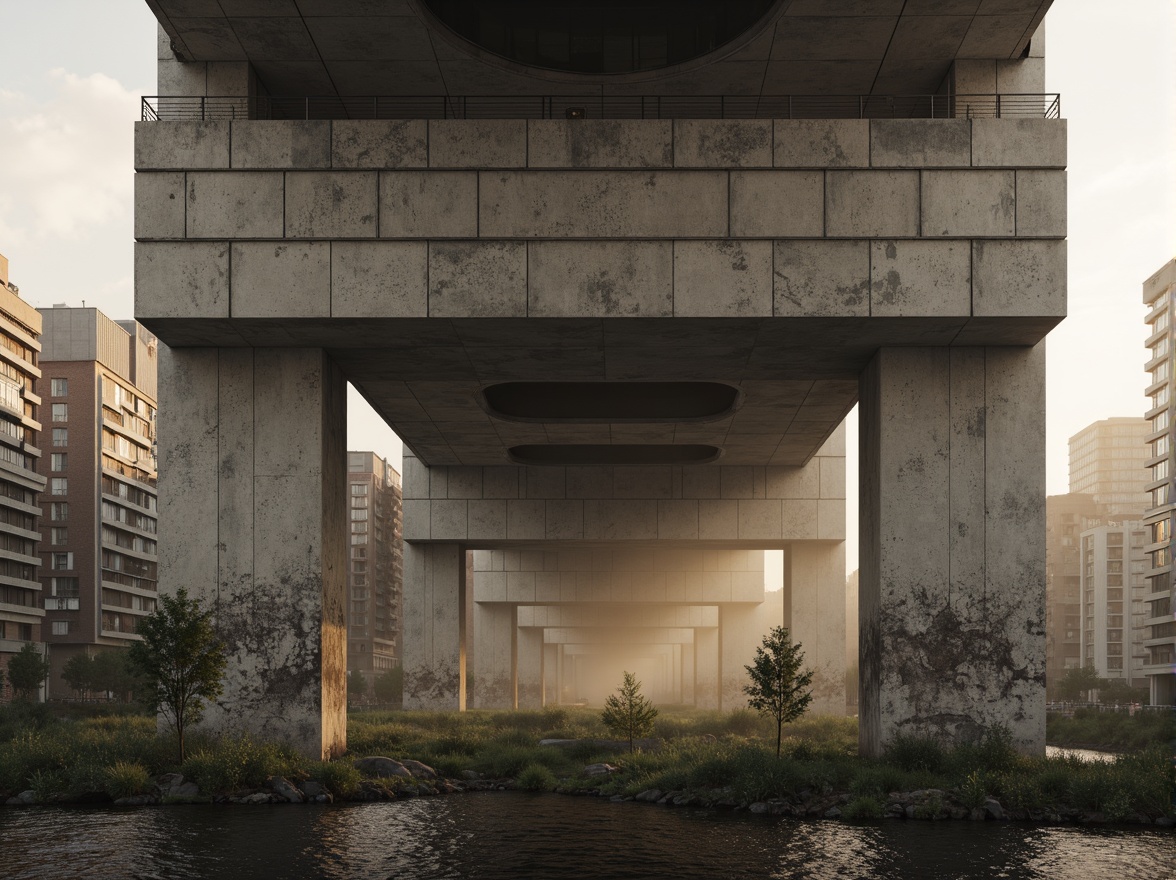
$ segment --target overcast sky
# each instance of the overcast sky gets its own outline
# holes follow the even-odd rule
[[[1171,0],[1055,0],[1047,20],[1047,91],[1062,93],[1062,113],[1069,121],[1069,318],[1048,337],[1047,477],[1049,494],[1068,491],[1068,438],[1089,423],[1106,417],[1144,414],[1141,282],[1176,253],[1176,3]],[[115,320],[132,316],[132,136],[141,96],[155,94],[156,23],[142,0],[0,0],[0,33],[4,34],[4,65],[0,85],[0,250],[11,261],[11,278],[33,305],[97,306]],[[400,444],[354,393],[350,401],[349,448],[372,449],[399,462]],[[848,571],[856,567],[856,425],[851,424],[850,487]]]

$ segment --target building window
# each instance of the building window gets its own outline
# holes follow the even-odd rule
[[[51,396],[56,397],[64,397],[68,395],[68,380],[65,378],[51,378]]]
[[[51,461],[51,470],[55,472],[60,472],[66,470],[67,462],[67,453],[52,453],[50,457]]]
[[[366,521],[368,518],[368,511],[365,509],[355,509],[353,508],[350,513],[350,517],[353,522],[362,521]]]
[[[52,566],[53,570],[69,570],[73,569],[73,552],[56,552],[52,554]]]
[[[52,422],[63,422],[67,421],[68,415],[68,405],[65,403],[51,403]]]
[[[68,428],[52,428],[52,444],[56,447],[66,446],[68,443]]]
[[[67,635],[69,632],[69,621],[63,620],[56,620],[52,622],[52,635]]]
[[[53,478],[51,481],[51,495],[64,495],[68,493],[68,480],[65,478]]]
[[[68,529],[65,527],[53,527],[51,530],[51,544],[60,546],[68,543]]]
[[[356,496],[364,496],[368,494],[369,485],[363,484],[351,484],[351,495]]]
[[[60,502],[52,502],[50,508],[50,517],[52,521],[66,521],[68,514],[68,503]]]

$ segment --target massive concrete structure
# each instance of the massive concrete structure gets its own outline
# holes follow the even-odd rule
[[[308,751],[329,753],[343,746],[344,382],[351,381],[416,454],[405,462],[405,669],[409,705],[462,706],[465,623],[512,635],[513,698],[531,704],[543,690],[538,632],[588,638],[551,597],[480,601],[465,555],[472,549],[507,555],[554,552],[551,574],[587,574],[574,553],[644,554],[666,578],[667,600],[646,603],[650,634],[674,654],[726,652],[715,620],[739,616],[731,560],[732,593],[671,601],[665,552],[788,549],[797,615],[844,617],[843,513],[835,429],[855,401],[862,408],[861,746],[872,754],[902,731],[964,736],[1002,722],[1027,750],[1043,747],[1043,337],[1065,314],[1065,126],[1042,87],[1043,53],[1034,35],[1049,2],[965,0],[947,13],[932,4],[886,2],[860,7],[827,0],[741,4],[747,19],[714,17],[704,3],[671,14],[657,1],[633,7],[633,22],[662,22],[665,51],[626,54],[604,39],[581,53],[577,28],[545,19],[543,47],[448,29],[452,6],[415,0],[388,6],[291,0],[267,5],[150,0],[161,24],[160,92],[136,132],[136,313],[161,339],[161,577],[213,599],[234,659],[220,722],[295,737]],[[704,39],[677,45],[665,24],[690,14]],[[510,10],[480,3],[483,24]],[[560,626],[526,625],[553,613]]]

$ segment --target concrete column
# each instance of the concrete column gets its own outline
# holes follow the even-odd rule
[[[676,644],[672,646],[672,653],[669,659],[671,666],[671,677],[673,698],[674,702],[679,704],[684,703],[682,685],[682,644]]]
[[[765,633],[763,616],[757,613],[759,606],[747,605],[726,605],[720,607],[720,641],[722,654],[721,669],[722,678],[721,689],[721,708],[726,711],[747,707],[747,701],[742,688],[749,682],[745,668],[754,658],[756,647],[760,645]]]
[[[696,702],[694,672],[695,674],[695,653],[693,645],[683,644],[681,648],[682,703],[695,706]]]
[[[458,544],[427,544],[406,542],[404,546],[403,636],[404,709],[465,710],[465,639],[466,563],[464,550]]]
[[[997,724],[1007,726],[1020,750],[1040,754],[1044,748],[1044,343],[1032,348],[937,348],[881,349],[861,376],[861,405],[861,749],[875,756],[900,733],[936,736],[950,741],[975,736]]]
[[[790,606],[790,620],[787,625],[793,642],[801,644],[805,657],[805,667],[814,670],[812,690],[813,698],[808,710],[812,714],[844,715],[846,703],[845,688],[845,552],[843,543],[799,542],[790,546],[785,556],[785,579],[789,586]]]
[[[543,644],[543,653],[542,671],[543,679],[543,706],[554,706],[559,704],[558,656],[559,646],[554,644]]]
[[[695,659],[695,706],[704,709],[720,709],[720,652],[718,628],[696,628],[694,649]]]
[[[345,379],[322,349],[160,348],[160,584],[165,593],[182,588],[214,610],[216,630],[225,643],[229,660],[222,697],[206,711],[203,727],[223,731],[247,731],[261,737],[289,741],[311,757],[323,759],[346,748],[345,657],[346,521]]]
[[[539,709],[542,705],[543,685],[542,681],[543,643],[543,629],[535,627],[515,627],[516,641],[516,709]]]
[[[483,603],[475,602],[473,618],[474,623],[473,644],[474,663],[471,696],[473,708],[510,709],[514,707],[513,636],[515,621],[515,611],[513,606],[499,603]]]

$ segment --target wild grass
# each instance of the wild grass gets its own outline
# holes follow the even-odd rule
[[[1155,745],[1166,745],[1176,751],[1176,711],[1149,710],[1136,712],[1134,716],[1125,713],[1100,711],[1092,709],[1077,709],[1070,718],[1060,713],[1051,713],[1047,718],[1047,741],[1053,745],[1119,751],[1139,751]]]

